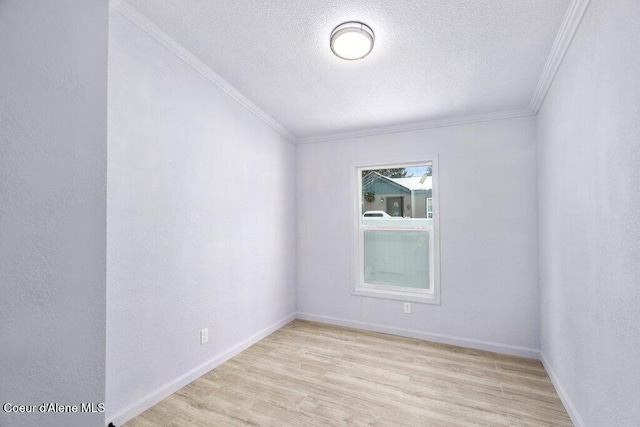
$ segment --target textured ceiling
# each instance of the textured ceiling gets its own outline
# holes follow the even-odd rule
[[[298,138],[415,122],[525,109],[529,104],[569,4],[569,0],[377,0],[316,0],[312,1],[290,0],[128,0],[129,3]],[[336,25],[348,20],[359,20],[371,26],[376,35],[374,51],[361,61],[343,61],[334,56],[329,49],[329,35]]]

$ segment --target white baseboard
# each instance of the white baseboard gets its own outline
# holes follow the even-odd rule
[[[341,326],[426,340],[436,342],[514,355],[539,359],[541,354],[538,350],[446,335],[429,333],[420,331],[386,326],[300,312],[296,312],[289,315],[239,343],[225,352],[198,366],[172,381],[157,389],[107,419],[106,424],[112,423],[117,426],[121,425],[132,419],[198,378],[241,352],[287,324],[296,318]],[[580,419],[557,381],[555,376],[545,363],[546,367],[553,382],[574,423],[578,426],[584,425],[575,421]]]
[[[568,414],[575,426],[582,427],[586,425],[576,409],[568,394],[561,384],[559,378],[545,356],[541,351],[541,360],[555,388],[557,393],[566,409]]]
[[[136,402],[120,411],[106,420],[107,425],[112,422],[115,426],[120,426],[153,406],[198,378],[241,352],[287,324],[296,318],[296,313],[292,313],[257,333],[249,337],[223,353],[189,371],[181,376],[150,393]]]
[[[385,333],[447,344],[513,355],[537,359],[540,359],[540,351],[535,349],[464,338],[441,334],[430,333],[414,330],[393,327],[325,316],[300,312],[296,312],[296,318],[301,319],[371,331]]]

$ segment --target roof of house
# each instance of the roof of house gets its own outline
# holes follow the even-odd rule
[[[432,187],[432,176],[427,176],[423,182],[419,182],[424,178],[421,176],[411,176],[413,177],[397,178],[387,178],[392,181],[412,191],[419,190],[430,190]]]
[[[391,178],[378,173],[377,171],[366,176],[363,180],[363,188],[367,187],[377,180],[382,180],[405,191],[429,191],[432,187],[432,176],[418,176],[399,178]]]

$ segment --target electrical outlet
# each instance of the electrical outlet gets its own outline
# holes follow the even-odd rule
[[[200,330],[200,337],[201,345],[206,343],[208,340],[208,328],[207,328]]]
[[[403,309],[405,314],[411,314],[411,303],[405,301]]]

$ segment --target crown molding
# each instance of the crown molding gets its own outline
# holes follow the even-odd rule
[[[408,123],[406,124],[394,125],[358,130],[314,136],[298,138],[297,143],[307,143],[322,142],[370,136],[419,130],[433,128],[455,126],[497,120],[514,118],[532,116],[536,114],[533,111],[525,109],[474,115],[452,118],[441,119]]]
[[[442,119],[422,121],[404,124],[378,127],[298,138],[238,91],[234,87],[157,26],[125,0],[110,0],[110,6],[219,88],[231,98],[284,137],[294,143],[309,143],[330,141],[425,129],[460,125],[536,115],[540,108],[574,37],[591,0],[572,0],[566,13],[531,100],[528,108],[514,110]]]
[[[279,123],[239,92],[230,84],[166,33],[154,24],[140,12],[125,0],[111,0],[111,7],[163,46],[208,80],[219,88],[227,95],[270,127],[293,143],[297,142],[297,138]]]
[[[548,58],[533,95],[529,107],[530,110],[537,114],[548,92],[560,66],[579,27],[588,6],[591,0],[572,0],[556,37]]]

